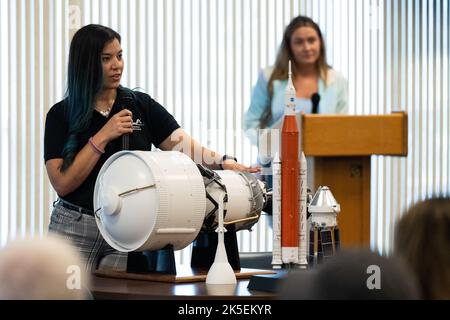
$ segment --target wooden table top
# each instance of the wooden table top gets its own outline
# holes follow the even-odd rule
[[[190,300],[203,299],[231,299],[262,300],[270,300],[276,297],[274,293],[249,290],[247,287],[250,279],[238,280],[237,285],[208,285],[204,282],[178,283],[157,282],[151,281],[124,279],[117,279],[97,276],[93,275],[91,281],[90,290],[95,299],[143,299],[147,300],[156,299]]]

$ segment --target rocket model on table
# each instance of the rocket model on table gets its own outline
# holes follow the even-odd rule
[[[300,133],[297,124],[295,109],[295,104],[296,92],[292,80],[291,62],[289,60],[289,77],[285,95],[285,111],[281,136],[281,160],[278,153],[276,154],[273,161],[273,242],[273,258],[272,262],[273,268],[280,268],[285,264],[293,264],[307,267],[307,262],[307,188],[306,184],[307,174],[307,170],[306,159],[300,147],[299,139]]]

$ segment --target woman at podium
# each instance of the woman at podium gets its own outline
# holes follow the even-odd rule
[[[292,20],[285,30],[280,48],[274,66],[268,67],[260,72],[252,94],[250,106],[245,115],[245,128],[246,134],[254,145],[258,145],[259,129],[281,128],[285,105],[285,92],[287,84],[289,59],[292,62],[293,82],[296,91],[296,112],[301,113],[344,114],[348,113],[348,86],[347,81],[342,75],[327,64],[325,45],[319,26],[310,18],[303,16],[298,16]],[[263,155],[260,149],[260,156],[258,160],[264,167],[270,167],[270,157],[275,154]],[[263,177],[271,188],[271,175]]]

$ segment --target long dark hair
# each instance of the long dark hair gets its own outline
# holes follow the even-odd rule
[[[320,76],[326,83],[329,66],[326,60],[326,52],[325,45],[321,31],[319,27],[311,18],[304,16],[297,16],[289,23],[284,32],[283,39],[278,52],[275,64],[274,69],[268,82],[268,89],[270,100],[273,98],[273,80],[284,80],[288,78],[288,64],[289,60],[293,60],[293,55],[290,44],[293,33],[300,27],[311,27],[317,32],[320,42],[320,54],[316,66]],[[260,123],[261,128],[265,128],[272,118],[271,108],[270,104],[261,118]],[[295,74],[297,70],[295,64],[293,64],[293,73]]]
[[[119,34],[110,28],[100,25],[90,24],[78,30],[75,34],[71,42],[68,66],[68,73],[67,90],[65,95],[66,109],[66,114],[69,127],[68,131],[69,135],[63,150],[63,163],[60,171],[66,170],[72,163],[75,157],[79,142],[78,139],[78,134],[88,126],[93,114],[95,98],[102,88],[103,78],[103,73],[101,57],[102,51],[106,44],[116,39],[120,42],[121,38]]]

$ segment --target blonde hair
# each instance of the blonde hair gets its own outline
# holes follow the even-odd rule
[[[268,81],[268,89],[270,100],[273,98],[273,81],[278,80],[284,80],[288,78],[288,64],[289,60],[293,60],[293,56],[290,44],[293,33],[300,27],[311,27],[317,32],[320,42],[320,51],[319,58],[316,65],[319,75],[327,85],[328,70],[331,68],[327,63],[326,58],[326,50],[322,34],[318,25],[311,19],[305,16],[296,16],[285,29],[282,42],[279,49],[273,71]],[[265,129],[272,117],[270,102],[260,121],[260,127]],[[294,63],[293,67],[293,71],[295,74],[296,67]]]
[[[0,251],[0,300],[76,300],[88,298],[89,296],[87,289],[88,280],[82,264],[78,251],[74,249],[71,245],[64,240],[55,236],[49,236],[42,239],[32,238],[28,238],[24,240],[17,240],[11,243]],[[79,287],[72,286],[70,280],[73,270],[79,270]]]

